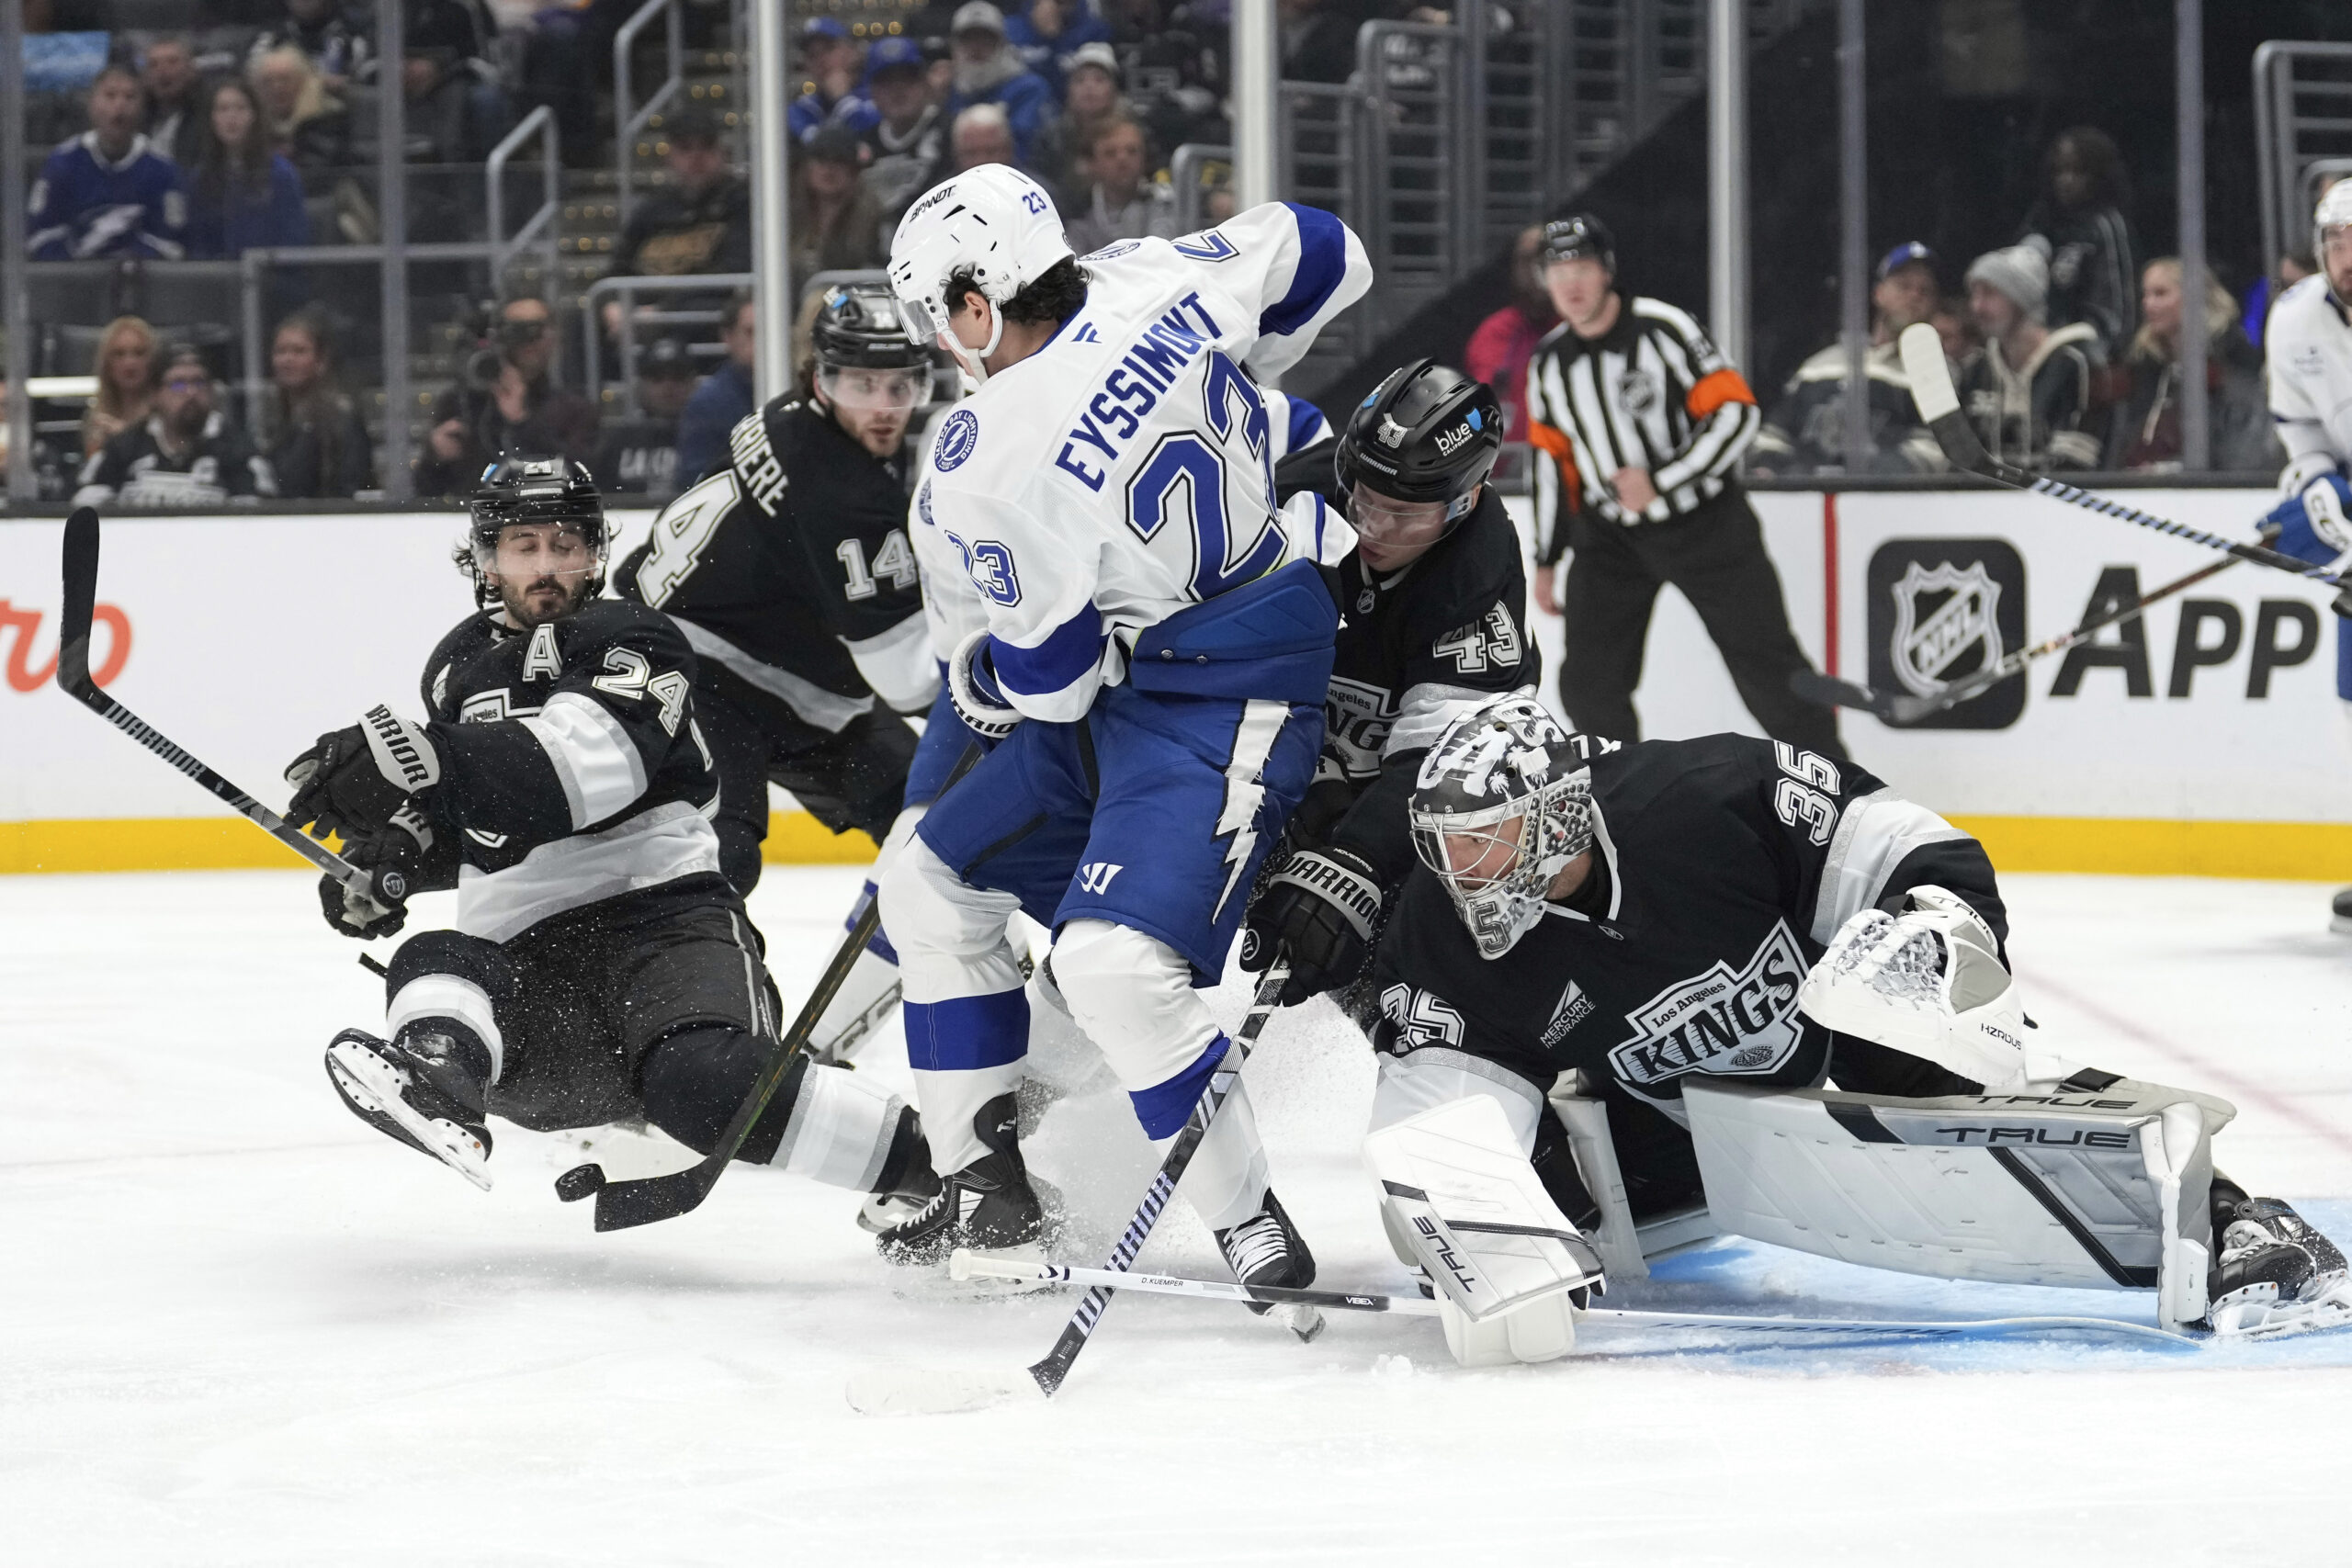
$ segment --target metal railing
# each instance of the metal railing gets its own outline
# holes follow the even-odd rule
[[[548,274],[554,272],[557,252],[556,222],[561,209],[561,167],[559,133],[552,109],[544,104],[531,111],[489,154],[485,164],[489,225],[488,231],[493,285],[502,281],[506,263],[544,231],[546,236],[541,247],[547,255]],[[507,162],[535,134],[539,138],[542,164],[542,203],[509,240],[504,233],[506,216],[503,178]]]
[[[719,293],[754,286],[755,274],[736,273],[667,276],[612,276],[598,280],[582,294],[582,304],[585,393],[592,405],[602,411],[601,305],[605,299],[616,298],[621,302],[616,334],[624,415],[634,419],[638,413],[637,389],[638,333],[640,327],[709,326],[719,323],[723,311],[714,309],[639,311],[634,301],[639,293]]]
[[[2265,272],[2274,276],[2282,254],[2301,252],[2315,200],[2310,183],[2316,164],[2352,155],[2352,43],[2271,40],[2256,49],[2252,67]]]
[[[627,223],[633,199],[632,183],[635,137],[675,96],[684,92],[685,50],[682,0],[648,0],[616,32],[613,45],[616,139],[616,203],[621,222]],[[637,39],[657,17],[665,18],[667,70],[659,88],[640,106],[632,108],[634,91],[631,54]]]
[[[1176,147],[1170,156],[1170,172],[1177,224],[1180,231],[1190,232],[1207,226],[1206,201],[1209,188],[1204,178],[1209,169],[1219,164],[1230,167],[1233,151],[1229,146],[1187,143]]]

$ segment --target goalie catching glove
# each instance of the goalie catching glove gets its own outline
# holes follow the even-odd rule
[[[338,836],[355,842],[386,830],[414,795],[437,784],[441,774],[440,759],[424,728],[411,724],[380,704],[368,712],[360,723],[323,736],[286,768],[284,777],[295,789],[285,819],[294,827],[309,827],[313,837]]]
[[[957,715],[979,739],[992,743],[1007,738],[1024,716],[1005,700],[989,655],[989,634],[984,629],[970,634],[956,649],[948,662],[947,678],[951,703]]]
[[[1895,916],[1875,908],[1860,911],[1843,925],[1801,986],[1799,1008],[1822,1025],[1937,1064],[1990,1090],[2015,1087],[2030,1080],[2064,1078],[2075,1066],[2036,1049],[2029,1058],[2023,1007],[1992,931],[1973,908],[1947,889],[1925,885],[1910,889],[1905,910]]]
[[[1240,964],[1250,973],[1263,973],[1274,953],[1287,945],[1292,971],[1277,1002],[1287,1008],[1354,980],[1363,970],[1385,899],[1375,869],[1360,856],[1343,848],[1292,851],[1276,863],[1248,911]]]

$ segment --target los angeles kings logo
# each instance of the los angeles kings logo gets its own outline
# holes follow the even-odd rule
[[[1795,1002],[1806,964],[1785,921],[1777,921],[1755,953],[1737,971],[1721,960],[1702,975],[1671,985],[1626,1017],[1635,1035],[1609,1052],[1616,1076],[1628,1084],[1645,1087],[1694,1071],[1721,1075],[1751,1076],[1771,1073],[1788,1060],[1799,1043],[1802,1028]]]

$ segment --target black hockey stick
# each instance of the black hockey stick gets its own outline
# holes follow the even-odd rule
[[[1891,694],[1809,670],[1793,672],[1788,683],[1794,694],[1812,702],[1868,711],[1893,728],[1913,726],[1935,713],[1968,701],[2021,671],[2031,660],[2075,647],[2108,626],[2135,618],[2154,604],[2236,565],[2235,559],[2224,559],[2201,568],[2123,604],[2086,619],[2068,631],[2005,655],[1986,669],[1949,683],[1934,694]]]
[[[601,1232],[629,1228],[682,1215],[696,1208],[709,1193],[782,1084],[795,1060],[804,1053],[810,1034],[879,926],[878,895],[860,912],[798,1014],[709,1153],[693,1166],[652,1177],[607,1181],[600,1166],[593,1162],[568,1169],[555,1183],[559,1197],[567,1202],[595,1196],[594,1230]],[[951,787],[976,765],[983,753],[976,742],[967,748],[942,790]]]
[[[1047,1355],[1018,1374],[1001,1376],[913,1369],[886,1369],[854,1378],[846,1393],[851,1405],[864,1414],[947,1413],[984,1408],[1013,1400],[1050,1399],[1061,1386],[1114,1296],[1110,1287],[1091,1287]],[[1244,1020],[1146,1191],[1139,1205],[1103,1268],[1123,1275],[1131,1269],[1220,1109],[1225,1103],[1291,972],[1286,949],[1266,969]]]
[[[62,551],[63,600],[56,681],[60,688],[343,885],[349,892],[375,906],[376,915],[389,914],[406,899],[405,876],[389,866],[370,871],[355,865],[296,829],[100,690],[91,678],[89,658],[100,549],[100,520],[94,507],[76,508],[65,523]]]
[[[2037,493],[2175,536],[2228,555],[2337,588],[2336,613],[2352,616],[2352,579],[2262,546],[2235,541],[2186,525],[2008,464],[1990,455],[1962,412],[1939,337],[1930,324],[1919,323],[1905,329],[1899,339],[1903,364],[1917,410],[1946,457],[1955,467],[2010,488]]]

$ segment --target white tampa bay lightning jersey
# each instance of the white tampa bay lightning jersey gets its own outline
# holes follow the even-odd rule
[[[1012,705],[1029,717],[1067,722],[1082,716],[1102,686],[1121,681],[1136,635],[1182,610],[1261,578],[1292,560],[1329,557],[1319,506],[1287,527],[1273,501],[1272,466],[1298,428],[1256,383],[1295,364],[1322,327],[1368,288],[1372,272],[1358,237],[1328,212],[1269,203],[1193,236],[1122,242],[1081,260],[1091,276],[1086,304],[1037,352],[997,375],[938,423],[913,506],[919,552],[935,563],[948,552],[976,591],[984,623],[953,592],[932,592],[934,636],[985,623],[997,677]]]
[[[2352,315],[2335,299],[2324,276],[2315,276],[2298,282],[2279,297],[2266,328],[2269,402],[2278,434],[2290,459],[2285,478],[2288,489],[2298,490],[2311,479],[2352,463]]]

